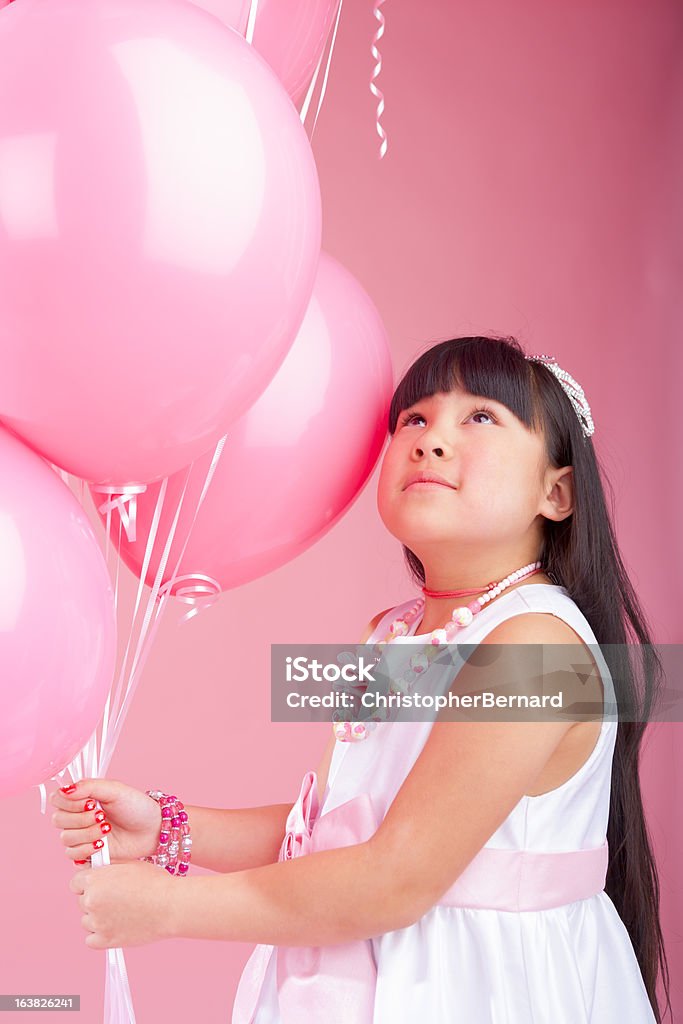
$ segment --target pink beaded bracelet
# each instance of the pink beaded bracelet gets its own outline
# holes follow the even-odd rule
[[[157,851],[155,856],[140,858],[144,861],[163,867],[171,874],[177,873],[182,878],[189,870],[192,842],[190,824],[183,803],[178,800],[175,795],[169,795],[159,791],[146,790],[146,794],[160,804],[162,820]]]

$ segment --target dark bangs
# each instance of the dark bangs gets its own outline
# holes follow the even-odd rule
[[[388,430],[393,436],[400,412],[435,394],[459,388],[469,393],[501,402],[529,429],[537,432],[545,428],[545,413],[542,400],[535,383],[535,375],[520,344],[515,338],[460,337],[434,345],[417,358],[398,384],[390,404]]]

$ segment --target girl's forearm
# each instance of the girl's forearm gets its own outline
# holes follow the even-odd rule
[[[223,873],[241,871],[245,869],[258,867],[277,861],[280,846],[284,838],[286,821],[292,803],[236,809],[221,809],[186,805],[192,832],[192,864]]]
[[[174,899],[168,910],[169,937],[213,939],[277,945],[327,945],[368,938],[406,926],[418,919],[425,910],[420,892],[413,892],[404,880],[384,869],[370,841],[357,845],[320,851],[264,866],[223,875],[187,877],[174,886]]]

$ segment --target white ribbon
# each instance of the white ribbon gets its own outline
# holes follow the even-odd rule
[[[108,499],[98,506],[98,511],[107,516],[107,536],[109,536],[110,528],[110,517],[113,510],[118,511],[127,539],[131,544],[136,541],[137,495],[145,492],[147,484],[132,484],[116,486],[94,485],[90,487],[93,492],[109,495]]]
[[[258,0],[251,0],[245,35],[245,38],[247,42],[253,45],[253,41],[258,5]]]
[[[169,581],[159,590],[159,597],[161,601],[172,595],[176,600],[190,605],[192,609],[183,615],[181,623],[187,622],[201,611],[215,604],[222,592],[220,585],[214,578],[201,574],[186,574]],[[185,585],[178,588],[177,584],[185,581]]]
[[[376,121],[376,129],[381,139],[380,152],[380,159],[384,158],[387,148],[387,137],[384,128],[379,121],[385,109],[384,96],[383,92],[376,87],[375,81],[379,75],[382,67],[382,58],[376,45],[384,34],[385,26],[385,18],[380,9],[385,0],[375,0],[373,13],[379,24],[371,46],[372,56],[377,62],[373,71],[370,87],[371,92],[378,99]]]
[[[326,68],[312,128],[309,139],[312,140],[326,90],[334,47],[343,4],[343,0],[339,0],[336,18],[327,54]],[[310,85],[300,111],[300,118],[303,124],[306,119],[321,66],[325,58],[325,49],[323,49]]]

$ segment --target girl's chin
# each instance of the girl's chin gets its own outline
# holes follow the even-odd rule
[[[446,510],[444,505],[438,500],[413,501],[409,500],[385,509],[378,505],[378,510],[382,523],[390,534],[406,546],[411,547],[411,541],[421,545],[437,542],[450,542],[458,540],[454,528],[452,505]]]
[[[417,553],[419,549],[425,549],[433,543],[446,544],[458,543],[458,536],[454,534],[452,523],[447,525],[440,522],[428,523],[423,515],[419,520],[410,523],[404,519],[399,523],[394,521],[391,525],[384,524],[388,531],[394,538]]]

